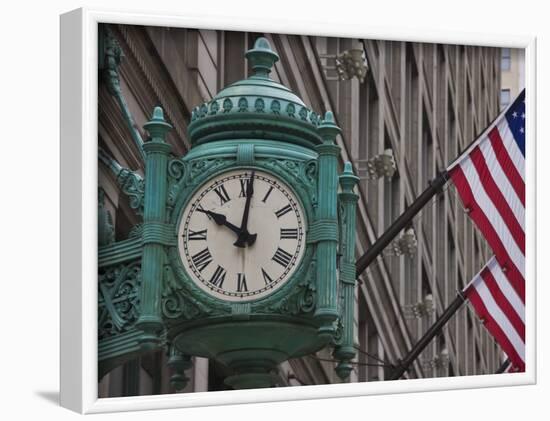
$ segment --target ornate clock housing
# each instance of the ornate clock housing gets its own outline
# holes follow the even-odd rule
[[[102,337],[99,349],[101,374],[129,358],[166,346],[169,350],[173,384],[180,388],[185,382],[183,372],[190,364],[191,356],[211,357],[228,368],[225,384],[235,388],[269,387],[278,383],[277,365],[289,359],[311,354],[330,344],[334,347],[333,356],[339,360],[336,372],[345,379],[353,368],[350,362],[354,357],[355,207],[357,199],[352,190],[357,181],[348,162],[342,175],[338,176],[339,147],[335,144],[339,129],[331,112],[326,112],[323,118],[307,107],[297,95],[268,76],[278,57],[265,38],[260,38],[246,54],[253,72],[248,78],[229,85],[207,102],[194,109],[188,131],[192,147],[184,157],[173,157],[166,135],[170,128],[160,107],[156,108],[150,121],[144,127],[151,137],[143,144],[145,178],[113,163],[109,163],[132,207],[142,210],[143,224],[134,228],[129,239],[104,246],[99,251],[101,292],[106,308],[129,308],[140,314],[124,321],[118,313],[104,314],[101,325],[114,327]],[[111,296],[113,277],[105,274],[120,273],[120,282],[127,282],[128,267],[137,281],[136,291],[124,289]]]
[[[241,302],[260,299],[271,294],[287,283],[300,265],[305,249],[306,215],[300,202],[293,190],[279,178],[264,171],[247,168],[228,171],[216,176],[200,186],[191,197],[183,211],[178,226],[178,249],[181,261],[190,279],[207,294],[224,301]]]

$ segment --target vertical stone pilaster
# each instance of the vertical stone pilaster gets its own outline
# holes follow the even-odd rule
[[[335,123],[331,112],[327,112],[324,119],[318,128],[320,134],[323,140],[322,144],[316,147],[318,154],[318,206],[314,230],[316,239],[317,283],[318,302],[315,317],[319,323],[319,335],[328,340],[332,339],[335,329],[334,323],[338,317],[337,276],[336,260],[337,256],[337,196],[338,184],[337,173],[338,157],[340,149],[335,143],[336,136],[342,131]]]
[[[166,258],[161,236],[158,235],[164,225],[166,216],[167,174],[167,164],[171,146],[165,142],[165,135],[173,127],[164,120],[163,110],[156,106],[151,120],[143,126],[152,137],[143,147],[146,155],[143,230],[142,282],[140,301],[140,315],[136,326],[143,331],[140,340],[142,349],[147,350],[153,349],[159,346],[161,341],[160,337],[163,329],[163,325],[160,305],[163,270]]]

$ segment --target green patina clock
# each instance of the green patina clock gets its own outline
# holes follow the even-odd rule
[[[279,178],[269,173],[252,169],[239,169],[222,173],[201,185],[190,199],[178,224],[178,242],[179,254],[189,278],[206,293],[221,300],[240,302],[264,298],[287,283],[301,263],[306,245],[307,216],[295,192]]]
[[[192,147],[184,157],[173,157],[164,136],[171,127],[165,120],[161,108],[156,108],[152,119],[145,126],[151,137],[142,147],[146,158],[145,178],[110,163],[124,192],[131,197],[131,205],[143,215],[143,224],[133,230],[130,239],[100,247],[100,303],[104,303],[101,322],[99,352],[101,373],[140,353],[164,347],[170,353],[170,364],[175,370],[174,385],[185,384],[183,370],[189,367],[191,355],[213,358],[225,365],[231,373],[225,383],[236,388],[265,387],[277,384],[275,369],[283,361],[312,353],[329,346],[338,362],[337,373],[345,379],[351,370],[350,360],[354,357],[355,211],[357,196],[352,192],[357,181],[348,162],[338,176],[339,149],[335,141],[340,131],[330,111],[322,118],[286,87],[272,80],[269,75],[278,57],[263,37],[246,54],[252,69],[252,75],[225,88],[209,101],[195,108],[188,129]],[[131,285],[123,295],[117,285]]]

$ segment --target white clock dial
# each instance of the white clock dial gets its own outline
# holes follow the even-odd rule
[[[201,187],[189,201],[180,219],[178,231],[178,248],[183,265],[196,285],[209,294],[226,301],[245,301],[258,299],[270,294],[285,284],[298,267],[305,249],[305,214],[293,191],[276,177],[262,171],[246,170],[235,170],[221,175],[211,180]],[[248,219],[245,215],[248,201]]]

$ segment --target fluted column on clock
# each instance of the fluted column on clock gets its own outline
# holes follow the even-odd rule
[[[317,307],[315,313],[315,317],[319,323],[319,335],[327,340],[331,339],[335,331],[334,323],[338,317],[337,276],[336,260],[337,256],[337,199],[338,181],[337,168],[340,149],[335,143],[336,137],[341,131],[335,123],[333,115],[330,111],[325,114],[325,118],[319,126],[318,131],[323,141],[316,149],[318,156],[318,207],[315,220],[311,228],[310,237],[311,241],[316,242]]]
[[[352,369],[351,361],[356,355],[354,344],[354,312],[356,275],[355,260],[356,216],[356,210],[358,195],[352,191],[360,179],[353,174],[352,164],[346,161],[343,172],[339,178],[341,190],[338,196],[341,212],[340,228],[341,226],[340,247],[341,258],[339,268],[339,276],[340,292],[342,299],[341,315],[342,327],[341,335],[334,351],[334,357],[340,361],[336,369],[338,376],[344,380],[348,377]]]
[[[165,142],[165,135],[173,127],[165,121],[162,108],[155,107],[152,119],[143,126],[149,132],[150,138],[143,146],[146,155],[143,230],[142,279],[142,284],[140,298],[140,315],[136,324],[143,332],[140,338],[141,347],[145,350],[153,349],[160,345],[163,324],[161,312],[161,290],[164,264],[166,259],[164,247],[166,243],[165,234],[167,230],[166,222],[167,174],[167,164],[171,146]]]

